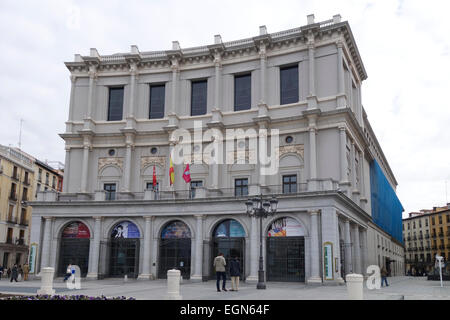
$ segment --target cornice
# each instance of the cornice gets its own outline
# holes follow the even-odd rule
[[[75,62],[65,62],[66,67],[72,72],[86,73],[90,65],[98,66],[98,71],[128,71],[130,63],[135,63],[138,69],[166,71],[161,69],[171,67],[173,59],[177,61],[179,68],[193,66],[204,67],[210,64],[214,66],[215,54],[220,54],[222,61],[232,63],[236,59],[246,58],[259,59],[260,46],[264,44],[267,56],[276,55],[276,51],[291,47],[305,46],[312,38],[314,47],[321,46],[323,41],[333,37],[337,34],[343,35],[349,52],[361,79],[365,80],[367,76],[348,22],[341,22],[333,23],[329,21],[325,21],[278,32],[262,34],[255,37],[226,42],[222,42],[220,36],[216,44],[180,49],[178,42],[172,50],[144,52],[139,52],[134,45],[131,52],[100,56],[95,49],[91,49],[91,56],[78,56]]]

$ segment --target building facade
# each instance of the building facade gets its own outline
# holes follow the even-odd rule
[[[410,213],[408,218],[403,219],[403,235],[405,243],[406,255],[406,264],[407,272],[415,275],[417,270],[417,274],[429,273],[433,271],[436,263],[436,255],[443,256],[446,263],[450,255],[450,203],[443,207],[435,207],[429,211],[425,209],[418,212],[414,212]]]
[[[33,167],[34,159],[18,149],[0,145],[0,265],[9,268],[16,264],[24,264],[27,260],[29,241],[29,227],[31,220],[31,207],[26,203],[33,198],[34,190],[33,184],[34,178],[34,171]]]
[[[364,273],[369,264],[385,265],[392,273],[401,274],[404,269],[400,205],[394,193],[397,183],[370,125],[361,102],[361,83],[367,76],[349,25],[338,14],[328,21],[315,22],[312,14],[306,26],[270,34],[263,25],[256,37],[223,43],[219,34],[214,37],[214,44],[184,49],[175,40],[171,51],[142,52],[134,45],[130,52],[105,56],[92,49],[89,56],[75,55],[75,61],[65,63],[71,74],[72,87],[66,132],[60,135],[66,142],[66,154],[63,193],[40,192],[34,204],[32,241],[39,244],[36,257],[37,273],[42,267],[53,266],[57,275],[62,275],[68,263],[80,265],[82,276],[92,278],[133,276],[141,279],[164,278],[168,269],[179,268],[184,278],[206,280],[214,276],[211,260],[221,251],[228,258],[236,255],[241,259],[245,281],[257,281],[259,238],[263,238],[263,252],[267,280],[331,284],[342,283],[345,275],[351,272]],[[246,199],[259,195],[278,198],[278,208],[275,215],[264,219],[261,231],[256,217],[246,214]],[[264,141],[273,148],[270,163],[251,162]],[[384,183],[390,192],[386,210],[382,211],[376,190]],[[184,161],[173,165],[175,180],[171,186],[169,176],[172,160],[178,154]],[[250,135],[229,138],[228,131],[239,129]],[[192,182],[187,183],[181,178],[188,163]],[[387,216],[395,218],[395,230],[383,224]],[[255,145],[250,138],[252,132],[257,132]],[[277,163],[275,173],[267,168]],[[195,152],[192,159],[185,150]],[[176,135],[184,132],[183,141]]]

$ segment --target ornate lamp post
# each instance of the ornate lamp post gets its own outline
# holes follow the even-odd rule
[[[277,209],[278,200],[273,197],[269,200],[265,199],[264,201],[261,194],[259,198],[249,199],[246,203],[247,208],[247,212],[251,217],[255,216],[260,218],[260,248],[259,265],[258,278],[257,289],[266,289],[265,278],[264,274],[263,249],[262,242],[263,238],[262,227],[262,220],[267,217],[276,213]]]

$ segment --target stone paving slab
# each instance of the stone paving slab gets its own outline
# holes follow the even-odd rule
[[[216,292],[216,281],[194,282],[183,280],[180,287],[180,292],[184,300],[344,300],[348,298],[346,286],[312,286],[301,283],[267,282],[267,290],[256,290],[256,284],[241,282],[239,292]],[[141,300],[163,300],[167,292],[167,280],[155,280],[147,281],[130,279],[126,282],[121,279],[113,279],[82,281],[80,290],[69,290],[61,279],[55,279],[54,288],[57,294],[66,295],[80,295],[99,296],[104,295],[110,297],[120,296],[131,297]],[[364,300],[450,300],[450,281],[445,281],[442,289],[439,281],[428,281],[423,277],[392,277],[387,279],[390,285],[379,290],[369,290],[364,286]],[[13,283],[3,278],[0,282],[0,293],[35,294],[40,287],[40,280],[24,281]],[[231,282],[227,281],[227,287],[231,287]]]

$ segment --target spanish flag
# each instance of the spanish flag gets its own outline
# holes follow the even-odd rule
[[[170,157],[170,166],[169,171],[170,185],[172,186],[174,183],[174,170],[172,160]]]

